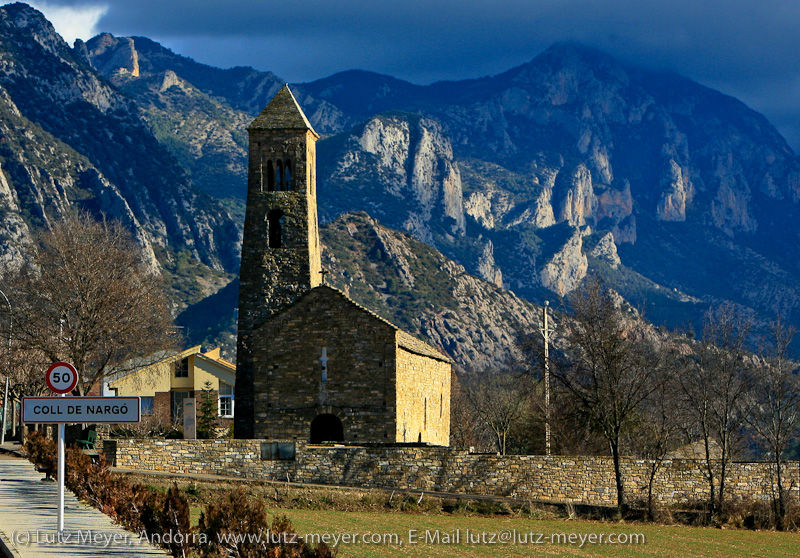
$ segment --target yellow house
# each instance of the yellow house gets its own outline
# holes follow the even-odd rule
[[[234,411],[235,365],[221,357],[219,348],[204,353],[199,345],[176,354],[170,355],[150,365],[110,378],[103,390],[104,394],[122,396],[141,396],[142,415],[155,414],[165,419],[176,420],[181,419],[184,399],[194,397],[200,399],[208,381],[215,398],[217,399],[219,415],[224,418],[233,418]]]

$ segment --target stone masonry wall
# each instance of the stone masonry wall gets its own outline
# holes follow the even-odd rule
[[[417,354],[398,348],[397,355],[397,424],[396,441],[401,442],[423,442],[443,446],[448,446],[450,434],[450,399],[451,371],[450,364]]]
[[[256,329],[252,335],[252,353],[255,366],[253,385],[255,396],[255,436],[260,438],[308,440],[311,422],[320,414],[329,413],[341,419],[345,442],[395,442],[395,383],[394,374],[395,332],[392,327],[375,316],[359,308],[336,290],[326,286],[321,286],[308,292],[295,304]],[[328,358],[326,380],[322,380],[321,353],[324,347]]]
[[[275,130],[249,129],[249,144],[248,192],[241,258],[239,302],[237,389],[236,437],[243,438],[254,437],[254,420],[253,379],[259,372],[258,363],[253,361],[251,341],[253,328],[277,312],[291,304],[301,295],[321,282],[320,246],[318,237],[315,176],[316,156],[315,146],[316,136],[312,131],[295,129]],[[290,190],[271,191],[265,185],[264,168],[279,161],[290,164],[293,171]],[[279,224],[278,242],[271,246],[270,218]]]
[[[616,505],[612,460],[600,457],[528,456],[501,456],[469,453],[442,447],[353,446],[343,447],[296,444],[295,460],[261,460],[261,440],[127,440],[106,441],[107,445],[116,444],[116,449],[105,447],[107,454],[116,453],[116,467],[146,471],[164,471],[178,473],[213,474],[250,479],[303,482],[349,486],[404,489],[513,497],[537,501],[582,503],[596,505]],[[708,487],[696,463],[690,460],[666,460],[656,478],[654,493],[661,504],[693,502],[707,499]],[[764,463],[732,463],[728,483],[729,497],[744,499],[770,499],[772,492],[771,465]],[[649,461],[625,459],[622,463],[628,499],[645,499]],[[797,498],[800,477],[800,462],[790,462],[785,466],[786,483]]]

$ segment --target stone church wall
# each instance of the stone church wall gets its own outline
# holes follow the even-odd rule
[[[525,500],[614,506],[616,501],[613,468],[610,458],[595,457],[533,456],[501,456],[469,453],[444,447],[383,446],[312,446],[296,442],[294,460],[261,460],[263,440],[106,440],[105,454],[115,456],[115,465],[120,468],[147,471],[220,475],[248,479],[301,482],[337,485],[515,497]],[[696,461],[678,459],[665,461],[655,480],[654,494],[661,504],[698,502],[708,498],[708,487]],[[732,463],[727,487],[729,496],[735,499],[769,499],[773,493],[772,467],[766,463]],[[622,463],[627,494],[630,500],[643,500],[646,496],[649,461],[624,459]],[[786,463],[786,483],[797,497],[800,478],[800,462]]]
[[[397,359],[397,426],[396,441],[401,442],[424,442],[447,447],[449,442],[450,424],[450,403],[451,369],[450,364],[404,350],[398,348]]]
[[[354,305],[338,292],[323,286],[308,293],[294,305],[255,330],[252,336],[256,373],[253,380],[254,392],[258,394],[255,403],[256,437],[308,440],[311,421],[320,413],[332,413],[342,421],[345,442],[395,442],[395,383],[394,376],[395,331],[392,327]],[[327,380],[322,382],[321,350],[325,347],[327,354]]]

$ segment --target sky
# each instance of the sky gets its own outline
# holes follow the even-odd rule
[[[797,153],[800,148],[800,2],[790,0],[302,0],[32,0],[27,2],[42,11],[71,45],[75,38],[88,39],[102,31],[119,36],[145,36],[202,63],[220,67],[245,66],[272,72],[290,83],[308,82],[348,69],[370,70],[420,84],[493,75],[529,61],[556,41],[575,41],[604,51],[625,62],[648,68],[674,71],[739,99],[766,115],[787,138]]]

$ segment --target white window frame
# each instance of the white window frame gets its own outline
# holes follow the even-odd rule
[[[218,399],[218,404],[219,416],[229,418],[234,416],[235,390],[234,386],[221,381],[219,382]],[[223,414],[223,405],[229,405],[230,409],[230,414]],[[229,393],[226,388],[229,388]],[[223,400],[228,400],[224,402]]]

